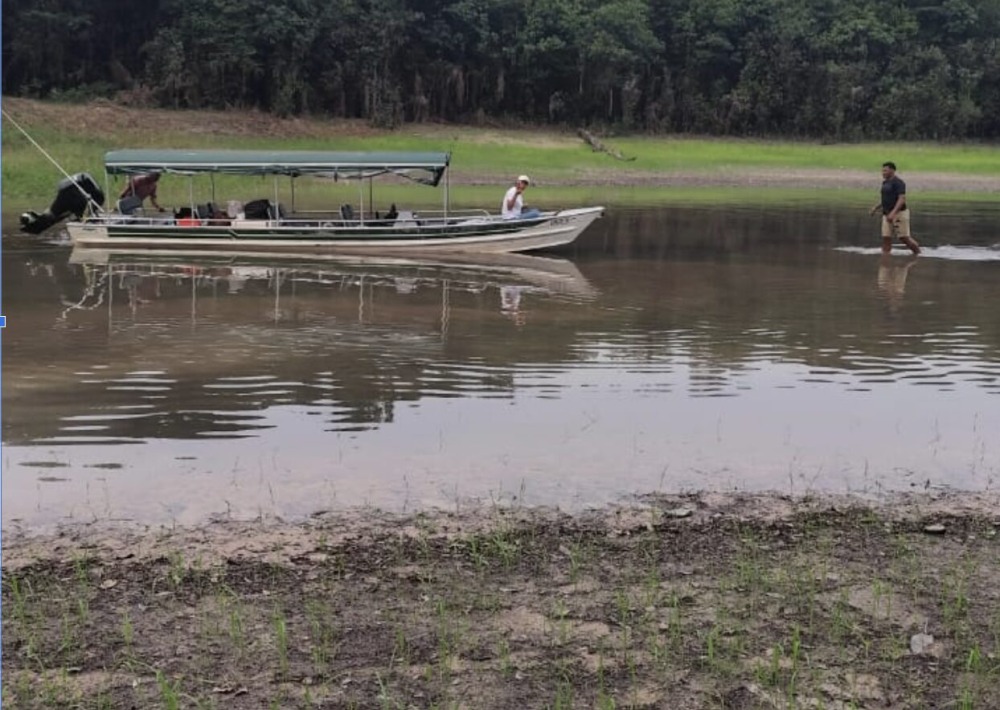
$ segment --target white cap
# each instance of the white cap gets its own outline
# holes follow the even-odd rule
[[[522,174],[517,178],[517,182],[523,182],[527,184],[530,184],[530,180],[528,176]]]

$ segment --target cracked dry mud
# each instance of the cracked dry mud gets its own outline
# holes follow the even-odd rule
[[[651,496],[633,504],[569,516],[554,510],[487,508],[399,517],[368,509],[323,515],[306,522],[222,522],[195,529],[145,530],[95,526],[70,528],[49,536],[4,535],[3,640],[5,706],[24,708],[350,708],[516,708],[573,707],[754,708],[1000,708],[1000,546],[996,494],[897,499],[878,505],[849,499],[706,495]],[[931,634],[935,640],[915,655],[909,645],[914,634]],[[926,534],[927,524],[943,524],[944,534]],[[671,514],[683,506],[691,516]]]

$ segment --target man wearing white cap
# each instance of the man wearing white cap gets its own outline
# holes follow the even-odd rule
[[[540,216],[540,212],[536,209],[530,209],[525,211],[523,205],[523,193],[530,183],[530,178],[526,175],[520,175],[513,186],[507,191],[501,205],[501,215],[503,219],[532,219]]]

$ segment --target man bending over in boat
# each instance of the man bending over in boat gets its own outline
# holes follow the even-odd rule
[[[128,181],[119,198],[124,198],[130,196],[135,196],[143,201],[148,197],[152,205],[161,212],[165,211],[163,207],[158,204],[157,197],[157,185],[161,174],[157,170],[149,173],[132,176]]]
[[[513,186],[506,192],[501,207],[501,215],[503,219],[531,219],[540,217],[540,212],[536,209],[523,210],[523,193],[530,183],[530,178],[526,175],[520,175]]]

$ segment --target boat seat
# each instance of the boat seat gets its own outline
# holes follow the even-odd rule
[[[343,204],[340,208],[340,214],[342,219],[345,223],[354,221],[354,214],[352,206],[349,204]]]
[[[205,219],[212,218],[215,213],[215,207],[213,203],[210,202],[205,204],[197,205],[193,217],[201,219]]]
[[[270,203],[267,199],[258,199],[247,202],[244,206],[244,213],[246,218],[256,220],[267,219]]]
[[[392,224],[394,228],[412,228],[420,225],[420,222],[416,219],[416,215],[411,211],[405,210],[399,212],[396,218]]]
[[[117,204],[117,209],[120,214],[132,216],[142,205],[143,199],[136,195],[129,195],[119,200]]]

